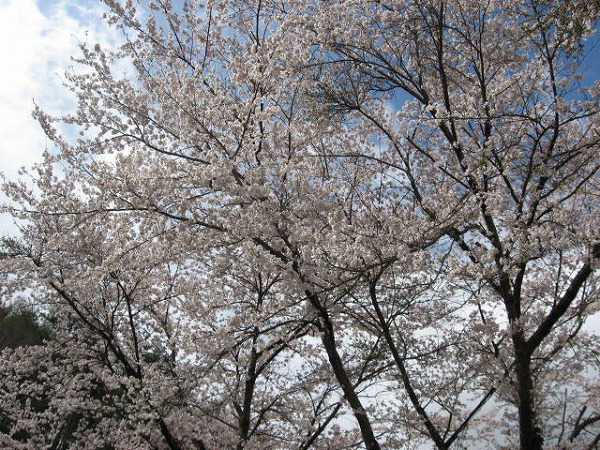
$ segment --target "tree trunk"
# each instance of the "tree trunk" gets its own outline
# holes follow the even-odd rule
[[[322,334],[322,341],[326,350],[333,371],[340,385],[356,419],[360,428],[364,443],[367,450],[380,450],[380,447],[375,437],[373,430],[366,412],[343,365],[343,364],[336,347],[333,335],[326,326]]]
[[[531,371],[531,355],[526,345],[522,330],[513,331],[512,341],[515,352],[515,367],[517,386],[519,427],[520,443],[520,450],[541,450],[543,447],[543,440],[540,429],[537,425],[537,418],[535,409]]]
[[[337,350],[337,345],[335,341],[335,332],[328,313],[324,306],[321,303],[317,295],[307,291],[308,298],[312,306],[318,311],[321,322],[320,327],[322,342],[328,356],[329,361],[335,376],[342,389],[361,431],[363,442],[367,450],[380,450],[381,448],[375,436],[367,414],[344,367],[343,362]]]

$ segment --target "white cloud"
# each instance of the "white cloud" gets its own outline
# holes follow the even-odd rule
[[[78,56],[78,43],[83,42],[100,42],[113,46],[118,39],[117,33],[102,22],[102,4],[98,1],[82,2],[78,0],[39,0],[39,4],[34,0],[0,0],[0,60],[3,68],[0,72],[0,170],[9,178],[15,178],[20,167],[29,166],[39,159],[44,149],[52,145],[45,137],[38,124],[31,116],[34,101],[52,114],[70,113],[74,107],[73,99],[62,85],[62,74],[72,66],[71,56]],[[7,229],[7,218],[3,216],[0,220],[0,234]]]
[[[44,55],[43,34],[48,25],[48,20],[38,11],[34,0],[8,0],[0,3],[0,57],[4,68],[0,73],[0,166],[8,175],[12,174],[19,165],[31,163],[44,145],[44,140],[31,116],[32,98],[41,92],[40,88],[46,80],[39,80],[40,65],[46,66],[49,55]]]

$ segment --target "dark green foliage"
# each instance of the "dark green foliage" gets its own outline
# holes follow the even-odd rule
[[[49,330],[41,324],[36,314],[32,311],[24,308],[14,307],[0,307],[0,350],[7,348],[14,348],[22,346],[40,345],[50,337]]]

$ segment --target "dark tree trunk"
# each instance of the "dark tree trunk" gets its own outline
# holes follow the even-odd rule
[[[335,332],[327,310],[322,304],[318,296],[310,292],[306,293],[311,304],[319,313],[321,337],[322,342],[327,354],[332,369],[337,380],[352,411],[361,431],[363,442],[367,450],[380,450],[381,448],[375,436],[367,414],[356,392],[353,384],[349,376],[344,367],[342,359],[337,350],[337,345],[335,341]]]
[[[527,348],[524,338],[522,330],[513,331],[513,345],[515,353],[515,367],[517,386],[520,446],[520,450],[541,450],[543,447],[543,440],[540,429],[537,425],[537,416],[536,416],[531,369],[531,355]]]

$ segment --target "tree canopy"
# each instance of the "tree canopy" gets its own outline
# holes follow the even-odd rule
[[[30,179],[4,183],[21,234],[2,239],[0,263],[3,299],[31,292],[32,302],[53,317],[53,339],[44,345],[2,351],[0,414],[12,420],[0,433],[0,444],[5,448],[208,449],[403,449],[518,448],[522,450],[592,448],[600,446],[599,335],[585,324],[599,310],[600,82],[583,85],[582,52],[597,27],[598,1],[495,0],[316,0],[132,1],[104,0],[109,9],[106,20],[124,33],[125,44],[114,49],[83,43],[78,61],[85,70],[66,74],[68,86],[77,98],[77,110],[65,117],[53,117],[38,106],[34,114],[55,146],[30,173]]]

